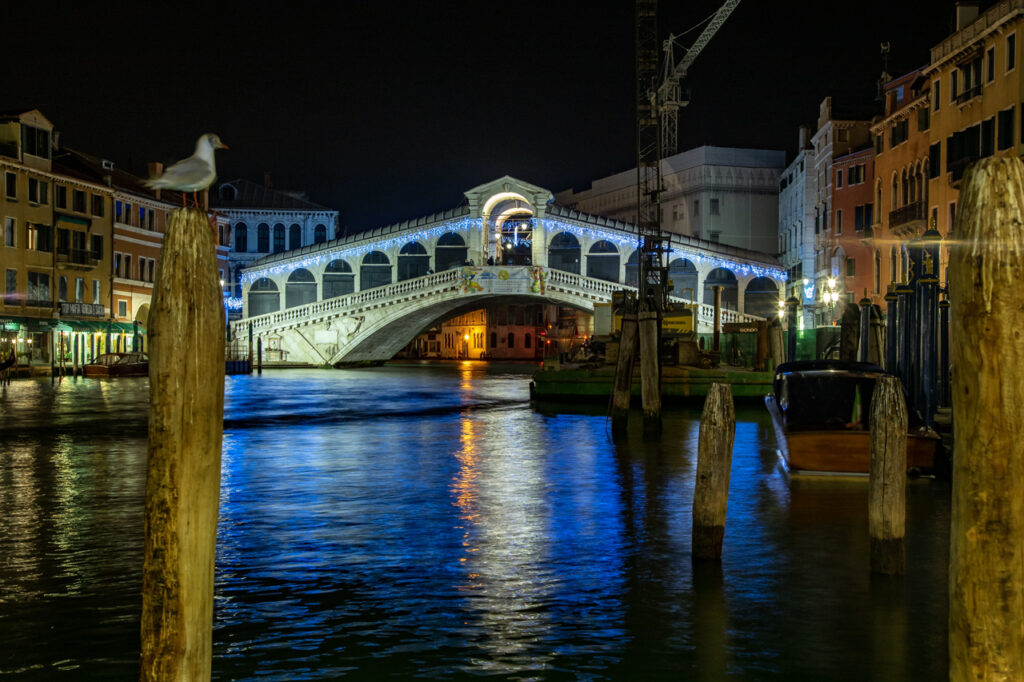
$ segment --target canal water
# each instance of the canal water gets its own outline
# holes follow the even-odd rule
[[[216,574],[213,677],[218,680],[380,679],[665,680],[939,680],[947,678],[946,649],[949,485],[924,479],[908,485],[906,578],[872,578],[868,573],[867,488],[864,480],[790,479],[778,469],[773,432],[763,406],[739,406],[726,534],[721,565],[694,563],[689,554],[699,412],[681,409],[668,412],[661,442],[645,442],[636,430],[626,445],[613,445],[601,410],[559,413],[537,409],[528,402],[529,366],[464,365],[398,366],[342,371],[293,370],[227,378],[221,507]],[[19,680],[137,679],[148,380],[17,381],[0,392],[0,678]]]

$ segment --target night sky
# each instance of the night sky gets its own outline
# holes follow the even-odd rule
[[[210,3],[202,10],[175,4],[10,2],[0,11],[4,32],[0,45],[0,111],[38,108],[57,126],[65,145],[113,160],[118,166],[144,176],[146,161],[170,162],[190,154],[199,134],[216,131],[231,149],[218,154],[219,178],[261,181],[268,170],[276,188],[305,190],[311,200],[339,210],[346,229],[357,231],[454,207],[466,189],[507,174],[555,191],[589,186],[590,180],[635,166],[633,1],[453,2],[302,3]],[[799,124],[814,125],[820,100],[830,94],[837,104],[871,105],[882,64],[878,43],[891,42],[890,73],[897,75],[927,63],[929,48],[950,33],[954,2],[943,0],[824,2],[820,0],[743,0],[690,69],[691,105],[680,113],[680,150],[703,144],[783,149],[793,156]],[[661,33],[682,33],[715,13],[720,0],[662,0],[659,21]]]

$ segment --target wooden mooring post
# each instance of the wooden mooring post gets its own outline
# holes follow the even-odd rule
[[[630,407],[632,382],[636,354],[638,330],[637,316],[635,312],[626,312],[623,317],[612,402],[612,435],[621,435],[625,433],[628,425],[628,415]]]
[[[907,457],[907,411],[899,377],[885,375],[878,378],[871,398],[869,487],[868,494],[871,572],[890,575],[903,574],[905,565],[905,512]]]
[[[641,390],[643,417],[643,433],[649,436],[660,434],[662,425],[661,416],[661,387],[659,347],[660,343],[659,322],[659,313],[655,310],[646,310],[638,312],[638,322],[640,345],[640,358]]]
[[[735,431],[735,415],[731,389],[728,384],[713,383],[705,400],[699,428],[697,473],[694,494],[693,509],[692,552],[695,559],[720,560],[724,535],[730,478],[732,453]]]
[[[949,587],[949,648],[951,680],[1024,680],[1024,437],[1024,343],[1020,337],[1024,324],[1024,239],[1024,166],[1015,155],[980,160],[967,173],[962,184],[955,229],[956,239],[950,247],[949,284],[953,383],[954,452]]]
[[[149,356],[150,392],[148,463],[145,511],[140,680],[208,680],[211,674],[214,565],[220,482],[225,360],[224,353],[224,313],[218,281],[214,233],[204,212],[182,209],[170,213],[151,303]]]

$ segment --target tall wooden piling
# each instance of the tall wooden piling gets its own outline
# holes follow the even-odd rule
[[[148,464],[146,494],[140,680],[198,680],[211,678],[214,562],[220,481],[224,382],[224,313],[218,281],[213,230],[204,214],[195,210],[180,210],[170,213],[151,303],[149,356],[150,388]]]
[[[720,560],[724,535],[731,467],[732,451],[735,432],[735,415],[731,389],[728,384],[713,383],[705,400],[699,429],[697,474],[694,493],[693,511],[692,552],[695,559]]]
[[[1016,156],[982,159],[965,175],[959,201],[954,241],[950,250],[949,282],[953,379],[954,455],[950,559],[949,651],[951,680],[1024,680],[1024,438],[1024,345],[1020,337],[1024,324],[1024,239],[1020,227],[1024,220],[1024,166]]]
[[[659,316],[657,310],[639,311],[638,318],[640,349],[641,392],[643,415],[643,430],[646,435],[655,435],[661,432],[660,360],[659,353],[660,337],[658,325]]]
[[[612,431],[614,436],[625,433],[628,423],[628,415],[630,407],[632,381],[636,354],[638,329],[636,312],[626,312],[623,317],[613,393],[612,412]]]
[[[877,379],[871,402],[870,427],[870,457],[868,503],[869,511],[870,559],[871,572],[891,575],[904,573],[905,551],[904,546],[905,526],[907,451],[907,411],[899,378],[886,375]]]

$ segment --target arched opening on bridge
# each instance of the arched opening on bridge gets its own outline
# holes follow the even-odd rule
[[[672,295],[696,301],[700,300],[698,289],[698,274],[695,265],[687,259],[678,258],[671,261],[669,267],[669,278],[672,283]]]
[[[429,269],[429,255],[424,247],[419,242],[409,242],[402,247],[398,256],[397,271],[397,281],[401,281],[426,275]]]
[[[236,224],[235,229],[233,249],[236,252],[246,252],[248,249],[248,229],[245,223],[240,222]]]
[[[733,272],[724,268],[716,268],[709,273],[704,285],[703,302],[709,305],[714,305],[714,291],[712,287],[718,285],[722,286],[722,309],[738,310],[738,282]]]
[[[580,255],[581,251],[579,242],[575,236],[567,232],[560,232],[551,239],[548,252],[548,264],[550,268],[577,274],[580,274]]]
[[[440,237],[435,248],[435,268],[438,272],[461,266],[466,262],[468,250],[464,240],[459,234],[452,232],[448,232]]]
[[[326,228],[323,224],[319,224],[315,226],[314,233],[314,243],[318,244],[323,243],[327,241],[327,235]]]
[[[779,291],[775,281],[767,277],[757,277],[748,283],[744,296],[744,313],[769,319],[778,311],[778,302],[780,298]]]
[[[323,277],[323,298],[326,299],[349,294],[354,292],[354,274],[350,265],[344,260],[339,259],[330,262],[325,269]]]
[[[301,227],[297,224],[292,224],[289,228],[289,232],[288,249],[293,250],[302,247]]]
[[[639,259],[637,250],[633,250],[627,260],[625,268],[625,284],[635,287],[638,287],[639,275]]]
[[[392,275],[390,262],[385,253],[378,251],[371,251],[364,256],[360,270],[360,290],[364,290],[390,284]]]
[[[504,265],[532,265],[532,250],[533,222],[529,211],[520,207],[515,207],[507,217],[502,216],[499,220],[500,247],[497,262]]]
[[[286,283],[285,294],[285,308],[292,308],[316,301],[316,281],[312,273],[303,268],[299,268],[291,273]]]
[[[280,223],[274,225],[273,234],[273,252],[277,253],[286,251],[285,234],[285,226]]]
[[[248,297],[248,316],[252,317],[280,311],[280,295],[277,285],[267,277],[256,280],[250,287]]]
[[[588,253],[586,271],[588,277],[599,279],[611,282],[618,282],[619,276],[620,257],[616,245],[606,240],[601,240],[592,245]]]
[[[259,223],[257,230],[257,242],[258,240],[257,251],[260,253],[270,253],[270,226],[266,223]]]

